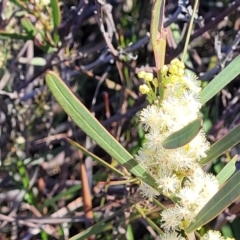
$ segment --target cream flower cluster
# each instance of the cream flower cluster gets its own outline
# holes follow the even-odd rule
[[[144,183],[140,187],[141,194],[151,199],[160,193],[174,200],[175,205],[162,211],[161,215],[162,221],[161,227],[165,230],[167,236],[161,236],[161,239],[186,239],[176,234],[179,230],[187,228],[190,223],[194,221],[197,214],[208,201],[218,190],[219,185],[217,180],[214,176],[203,171],[199,163],[200,160],[206,156],[206,152],[209,148],[209,144],[206,139],[204,131],[201,129],[197,136],[185,146],[174,149],[165,149],[162,144],[166,137],[181,129],[199,117],[199,111],[201,107],[199,96],[201,89],[199,82],[196,77],[185,73],[185,67],[183,63],[177,59],[173,59],[168,67],[165,64],[161,70],[161,83],[155,78],[152,73],[140,72],[138,76],[144,79],[146,84],[141,85],[139,89],[142,94],[146,94],[148,99],[151,104],[140,112],[140,121],[146,133],[146,142],[135,157],[148,172],[154,177],[159,188],[159,192]],[[203,237],[202,240],[211,239],[207,237]],[[223,239],[221,238],[210,238],[213,239]],[[158,95],[163,94],[163,97]]]
[[[202,240],[235,240],[231,238],[226,238],[222,237],[220,232],[218,231],[213,231],[211,230],[207,232],[201,239]],[[171,233],[167,233],[160,236],[162,237],[157,238],[157,240],[183,240],[187,239],[183,237],[179,234],[175,232]]]

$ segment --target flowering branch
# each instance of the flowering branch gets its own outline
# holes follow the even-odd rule
[[[164,141],[167,137],[183,128],[200,117],[199,111],[202,106],[199,95],[201,90],[200,83],[195,75],[190,75],[185,72],[185,66],[183,62],[177,59],[172,60],[169,66],[163,65],[165,56],[165,47],[163,29],[161,24],[163,17],[164,1],[156,1],[153,7],[151,36],[156,64],[157,74],[157,79],[152,73],[148,73],[143,71],[139,72],[138,76],[145,80],[145,84],[141,85],[139,89],[141,93],[146,95],[150,104],[140,112],[140,121],[146,133],[146,141],[136,156],[136,160],[152,175],[156,182],[161,193],[173,201],[174,206],[162,210],[161,215],[161,226],[164,231],[160,239],[165,240],[170,239],[174,240],[195,239],[194,233],[186,234],[184,232],[191,223],[195,221],[195,217],[204,206],[213,196],[218,191],[219,187],[218,181],[214,175],[204,172],[200,165],[200,160],[205,157],[210,145],[206,139],[204,131],[201,128],[197,135],[186,144],[177,148],[171,149],[164,148]],[[142,182],[140,189],[142,195],[151,199],[159,195],[159,191]],[[201,238],[201,240],[214,239],[223,239],[220,233],[215,231],[210,231]],[[160,32],[156,30],[160,17]]]

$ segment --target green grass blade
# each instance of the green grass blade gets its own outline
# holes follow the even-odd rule
[[[183,52],[181,61],[184,62],[185,60],[185,56],[186,56],[189,45],[190,37],[192,32],[193,26],[194,21],[196,12],[197,10],[198,5],[199,7],[199,1],[197,0],[195,0],[194,6],[191,18],[188,29],[187,33],[187,37],[186,38]]]
[[[135,160],[134,160],[132,155],[123,148],[120,143],[113,138],[111,134],[99,123],[85,107],[75,96],[70,90],[64,82],[53,72],[49,71],[46,75],[46,81],[49,88],[57,100],[66,112],[79,127],[110,155],[118,161],[122,165],[125,167],[132,173],[146,183],[156,189],[159,189],[153,177],[147,173],[145,169]]]
[[[210,149],[207,153],[207,157],[202,160],[201,160],[200,164],[203,165],[207,164],[212,161],[214,160],[221,155],[226,151],[240,142],[240,125],[239,125],[233,129],[221,139],[212,145]]]
[[[134,236],[134,230],[131,224],[128,224],[127,226],[126,235],[127,239],[130,240],[134,240],[135,239]]]
[[[27,18],[23,18],[22,20],[21,18],[21,23],[26,32],[29,37],[33,37],[31,38],[33,39],[37,33],[37,30],[30,20]]]
[[[79,193],[80,188],[81,190],[81,185],[75,185],[67,189],[62,192],[61,192],[55,196],[50,198],[51,199],[46,199],[41,206],[41,208],[47,207],[51,205],[56,203],[58,201],[62,199],[67,200],[71,197],[72,197],[72,195],[76,194],[77,191]]]
[[[85,148],[81,146],[81,145],[74,141],[68,138],[67,137],[67,141],[73,146],[81,151],[88,156],[89,156],[94,160],[98,162],[105,167],[110,169],[118,175],[124,177],[125,175],[125,174],[117,169],[111,165],[94,154],[90,152]]]
[[[232,175],[236,170],[236,165],[235,165],[237,160],[237,156],[235,156],[235,157],[231,159],[231,161],[227,163],[227,164],[220,172],[217,176],[217,179],[220,185],[224,184]]]
[[[92,226],[88,228],[82,232],[69,239],[70,240],[80,240],[85,239],[90,236],[92,235],[96,235],[96,234],[104,232],[112,229],[112,222],[107,222],[110,221],[110,220],[115,218],[118,216],[123,214],[124,207],[113,214],[108,217],[105,218]]]
[[[52,13],[54,28],[53,38],[55,43],[57,44],[59,41],[59,36],[57,32],[58,26],[60,25],[61,21],[61,12],[59,6],[58,0],[51,0],[51,5]]]
[[[28,203],[34,205],[36,204],[35,198],[33,193],[32,190],[29,185],[30,185],[30,181],[28,173],[25,165],[22,160],[23,159],[17,159],[17,164],[16,162],[17,168],[17,170],[20,176],[22,182],[23,188],[26,191],[25,198]]]
[[[58,0],[51,0],[51,4],[52,12],[53,20],[54,28],[56,28],[60,25],[61,21],[61,14],[59,6]]]
[[[213,219],[218,215],[225,209],[240,196],[240,171],[235,174],[230,179],[213,197],[203,208],[198,214],[196,217],[195,222],[190,225],[186,230],[186,233],[189,234]]]
[[[90,236],[100,234],[98,233],[103,233],[112,229],[112,223],[106,223],[101,225],[97,224],[93,225],[93,226],[88,228],[82,232],[69,239],[70,240],[83,240]]]
[[[195,120],[183,128],[167,137],[164,141],[163,143],[163,147],[167,149],[173,149],[181,147],[185,145],[191,141],[198,133],[201,127],[201,120],[199,119],[197,119]]]
[[[153,229],[160,235],[164,233],[159,227],[159,225],[154,222],[151,218],[147,217],[145,217],[145,219],[151,228]]]
[[[14,39],[28,41],[26,40],[32,39],[27,35],[23,34],[13,33],[7,32],[3,30],[0,30],[0,38],[2,39],[6,38],[4,39]]]
[[[200,93],[201,103],[204,104],[214,96],[220,91],[230,82],[236,77],[239,75],[240,71],[240,55],[239,55],[214,78]]]

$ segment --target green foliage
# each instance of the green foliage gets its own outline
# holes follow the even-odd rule
[[[165,139],[163,143],[163,147],[167,149],[172,149],[181,147],[185,145],[191,141],[198,133],[201,127],[201,121],[200,119],[196,119],[196,120],[192,122],[180,130],[172,134]]]
[[[240,125],[238,125],[227,134],[221,139],[212,145],[210,149],[207,154],[207,157],[202,160],[201,159],[201,164],[204,165],[214,160],[222,154],[238,143],[239,143],[240,139],[240,133],[239,128],[240,130]]]
[[[48,72],[46,75],[46,79],[48,86],[56,99],[57,99],[63,108],[78,126],[100,146],[121,164],[136,176],[154,188],[157,188],[156,184],[153,178],[144,170],[140,164],[136,162],[130,154],[113,138],[91,114],[72,93],[64,83],[57,75],[52,72]]]
[[[44,51],[49,53],[54,51],[54,47],[56,47],[59,41],[59,37],[57,31],[58,26],[60,25],[61,19],[61,14],[59,6],[59,2],[56,0],[51,0],[51,12],[48,5],[44,5],[44,1],[39,1],[39,4],[30,3],[28,4],[24,1],[18,0],[20,1],[14,0],[16,1],[11,1],[15,4],[24,12],[25,10],[28,14],[28,16],[24,17],[24,14],[21,18],[21,23],[22,29],[20,28],[18,29],[18,33],[14,33],[10,30],[0,30],[0,37],[6,37],[10,39],[21,40],[19,39],[26,40],[33,40],[38,47]],[[31,15],[38,20],[35,22],[30,18],[30,14]]]
[[[178,9],[177,2],[171,1],[166,3],[165,20],[159,11],[162,1],[157,1],[153,13],[154,26],[150,27],[151,1],[110,1],[108,6],[100,5],[98,0],[93,7],[83,0],[78,3],[73,1],[43,0],[36,1],[12,0],[1,3],[0,36],[0,136],[0,211],[1,239],[17,238],[64,239],[83,239],[95,235],[97,239],[154,239],[163,232],[160,227],[161,211],[171,206],[175,199],[168,199],[161,196],[151,202],[144,199],[136,190],[140,182],[146,182],[158,191],[158,184],[134,158],[133,154],[145,144],[144,132],[139,123],[139,111],[147,105],[144,97],[139,94],[138,88],[141,82],[136,76],[141,69],[151,72],[156,76],[153,53],[165,46],[163,41],[160,45],[156,38],[160,23],[168,24],[167,56],[161,55],[161,61],[169,62],[183,53],[187,56],[186,66],[188,71],[194,72],[201,80],[204,87],[200,94],[203,107],[201,116],[204,120],[204,126],[212,143],[206,157],[200,161],[207,169],[216,170],[221,189],[216,194],[199,213],[195,222],[188,227],[187,232],[198,231],[202,235],[216,223],[215,217],[229,206],[229,215],[224,221],[236,216],[233,222],[229,222],[221,228],[223,235],[239,239],[239,219],[235,210],[237,205],[234,201],[239,198],[239,174],[236,170],[239,136],[238,100],[239,86],[238,80],[240,60],[238,44],[237,23],[239,2],[232,6],[214,2],[200,1],[199,12],[191,21],[193,30],[187,34],[190,38],[189,45],[185,39],[185,26],[189,26],[191,16],[186,13],[186,17],[180,21],[181,16],[176,14],[174,9]],[[165,142],[166,149],[177,148],[186,144],[198,133],[201,120],[197,120],[170,136]],[[86,195],[83,185],[89,185],[91,208],[94,217],[88,220],[85,206]],[[87,183],[81,180],[79,159],[86,164]],[[153,48],[149,45],[149,28],[152,34]],[[215,16],[214,21],[208,21],[208,16]],[[204,26],[198,25],[203,18],[205,22]],[[89,140],[84,133],[90,136],[94,141]],[[223,20],[225,12],[229,17]],[[95,9],[100,14],[94,15]],[[203,229],[197,231],[204,223]],[[103,25],[106,32],[102,33]]]
[[[220,91],[229,83],[235,78],[238,76],[240,71],[238,65],[239,67],[240,61],[240,55],[238,55],[235,59],[214,78],[202,91],[200,95],[202,104],[204,104],[214,96]]]
[[[214,196],[203,208],[198,214],[194,223],[191,224],[186,230],[187,233],[190,233],[194,231],[208,222],[213,219],[218,215],[232,203],[240,196],[240,181],[239,183],[240,172],[235,173],[230,179]]]
[[[234,158],[230,160],[227,164],[221,171],[217,176],[217,179],[220,185],[224,184],[233,174],[236,170],[236,166],[237,156],[234,157]]]

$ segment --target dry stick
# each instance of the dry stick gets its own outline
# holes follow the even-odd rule
[[[110,5],[103,2],[99,0],[95,0],[97,11],[97,19],[100,30],[105,40],[107,45],[116,61],[116,64],[119,74],[123,87],[124,85],[124,78],[123,74],[122,69],[123,66],[122,61],[119,60],[119,53],[114,47],[109,36],[113,35],[109,33],[109,31],[114,32],[116,32],[115,27],[115,26],[111,12],[112,8]],[[108,29],[108,34],[105,30],[105,28],[103,22],[103,17],[102,10],[104,11],[109,21],[108,27],[109,26],[114,30]],[[121,112],[125,112],[124,111],[123,107],[125,106],[124,101],[126,95],[125,88],[122,87],[122,92],[120,100]],[[120,133],[121,129],[118,128],[118,132]]]
[[[86,217],[86,228],[87,228],[93,224],[93,215],[92,208],[91,193],[89,187],[88,179],[84,162],[81,155],[83,154],[79,151],[80,165],[80,175],[82,183],[82,193],[84,208],[85,213]],[[94,238],[88,238],[91,239],[96,239]]]
[[[226,65],[228,61],[229,63],[232,59],[233,52],[236,48],[238,45],[240,41],[240,31],[238,31],[236,35],[234,40],[230,46],[230,47],[225,57],[221,63],[221,67],[224,68]]]
[[[109,96],[108,92],[103,92],[103,97],[105,108],[105,113],[106,119],[109,119],[111,115],[110,112],[110,105]]]
[[[44,137],[42,138],[31,142],[29,147],[31,151],[38,150],[40,146],[41,147],[46,146],[46,141],[48,141],[54,144],[64,140],[67,137],[71,137],[71,139],[76,139],[77,137],[80,138],[84,136],[84,134],[80,129],[77,131],[73,132],[72,136],[68,136],[68,134],[67,133],[63,133],[57,134],[53,136],[48,137]],[[139,111],[143,108],[146,107],[146,104],[144,96],[141,96],[133,107],[129,108],[127,112],[123,114],[121,113],[117,113],[110,118],[100,123],[105,127],[107,127],[109,125],[113,124],[113,122],[117,122],[122,119],[130,119]],[[46,166],[50,165],[46,163],[44,163],[44,165],[47,164]]]
[[[40,69],[37,73],[28,80],[24,82],[21,86],[16,87],[16,91],[20,91],[22,89],[26,87],[33,81],[38,77],[43,74],[52,66],[52,62],[55,57],[57,57],[57,56],[59,52],[63,46],[60,47],[56,50],[58,51],[56,51],[51,55],[47,61],[46,65]]]
[[[18,224],[22,226],[26,226],[30,228],[38,228],[38,225],[33,223],[22,220],[17,220]],[[8,216],[1,214],[0,215],[0,220],[6,221],[9,222],[15,222],[16,220],[16,218]]]
[[[104,58],[100,57],[96,60],[93,62],[89,64],[84,66],[80,66],[81,69],[84,70],[90,70],[94,68],[99,67],[102,65],[107,63],[111,61],[109,60],[115,59],[124,64],[125,64],[133,73],[135,69],[131,68],[127,63],[120,59],[119,58],[118,56],[113,56],[113,54],[110,55],[110,54],[105,57]],[[148,35],[144,37],[131,45],[122,50],[127,53],[129,52],[133,52],[140,48],[143,45],[147,44],[149,41],[149,37]],[[164,24],[164,28],[165,27],[169,26],[172,22],[176,21],[183,8],[183,6],[179,6],[177,10],[175,12],[171,17],[171,18],[167,20]],[[150,69],[146,69],[147,72],[151,71],[155,68],[148,68]],[[159,18],[157,18],[157,25],[159,22]],[[78,59],[80,57],[78,57],[74,59]],[[108,46],[109,48],[112,46]],[[108,42],[105,43],[108,44]]]
[[[116,83],[112,80],[106,77],[105,80],[105,84],[106,82],[107,87],[112,89],[117,90],[117,91],[122,89],[122,86],[120,84]],[[81,71],[85,74],[90,77],[94,77],[97,80],[101,82],[102,80],[102,76],[99,76],[90,71],[86,71],[78,69],[80,70],[78,71]],[[138,95],[130,89],[126,89],[127,94],[131,96],[134,100],[138,99]]]
[[[28,65],[27,66],[27,72],[26,77],[27,79],[31,77],[33,77],[32,76],[34,72],[34,68],[32,65],[28,66],[30,61],[33,57],[33,42],[32,40],[28,40],[21,49],[12,63],[9,68],[15,68],[15,66],[19,63]],[[5,73],[0,82],[0,90],[4,89],[4,88],[10,79],[11,77],[10,71],[7,71],[6,69]],[[27,57],[23,57],[24,53],[27,53]]]
[[[0,220],[5,219],[10,222],[14,222],[15,221],[29,227],[35,229],[35,235],[38,228],[40,233],[40,228],[44,230],[50,235],[56,235],[51,228],[50,224],[54,224],[52,225],[59,224],[77,222],[84,222],[85,218],[84,218],[83,214],[79,216],[71,216],[63,217],[66,215],[70,212],[73,212],[78,208],[82,207],[83,204],[82,197],[79,197],[71,202],[66,206],[65,206],[58,210],[54,213],[49,216],[44,216],[39,212],[35,212],[38,210],[33,208],[36,208],[32,206],[29,206],[34,212],[37,217],[33,218],[29,217],[22,217],[8,218],[6,219],[6,217],[0,214]]]
[[[97,8],[96,18],[101,32],[105,40],[105,41],[113,56],[117,57],[118,56],[118,52],[113,46],[110,39],[109,38],[108,34],[105,30],[104,24],[103,22],[102,11],[102,7],[100,3],[99,4],[98,0],[95,0],[95,1]],[[109,10],[108,8],[107,10],[105,6],[105,11],[109,11]]]
[[[108,18],[110,23],[112,23],[108,25],[111,25],[114,30],[115,28],[115,24],[114,26],[113,18],[111,12],[112,8],[110,5],[103,2],[99,0],[95,0],[96,7],[97,11],[97,21],[101,32],[104,38],[107,45],[116,61],[116,64],[120,78],[121,81],[124,87],[124,78],[122,70],[122,64],[120,60],[119,62],[119,54],[112,44],[111,39],[110,41],[109,35],[105,30],[105,29],[103,21],[103,17],[102,10],[103,10]],[[120,105],[120,106],[124,106],[123,105],[124,94],[121,94]]]
[[[97,96],[99,92],[101,86],[106,79],[108,75],[110,70],[111,70],[111,68],[109,65],[105,70],[103,74],[100,78],[97,84],[94,94],[91,105],[90,111],[92,112],[93,116],[95,116],[95,113],[93,111],[93,106],[95,106],[97,100]],[[96,78],[94,75],[93,76]]]
[[[16,192],[16,190],[11,190],[15,192],[15,194],[11,195],[13,194],[9,193],[10,191],[6,193],[3,194],[9,195],[10,199],[9,200],[6,198],[7,201],[11,201],[13,206],[13,210],[8,214],[8,217],[14,217],[19,209],[19,207],[26,193],[24,190],[19,190],[19,192]],[[2,232],[1,230],[5,228],[5,226],[10,222],[7,220],[2,222],[1,221],[0,228],[0,232]],[[16,195],[16,196],[13,195],[17,194]],[[14,199],[14,201],[11,200]]]
[[[190,38],[190,42],[200,36],[207,31],[215,27],[219,23],[227,16],[228,16],[233,12],[240,6],[240,2],[238,1],[236,1],[232,3],[232,6],[231,6],[224,11],[211,21],[203,27],[196,31]],[[173,58],[174,58],[179,55],[183,48],[184,47],[185,39],[183,39],[179,44],[177,49],[175,49],[171,52],[170,53],[167,60],[168,61]]]
[[[234,55],[234,51],[237,47],[240,41],[240,31],[238,31],[235,37],[235,38],[231,44],[231,45],[228,46],[229,50],[228,50],[223,58],[219,60],[219,64],[217,65],[213,68],[206,72],[205,73],[201,78],[202,81],[210,80],[213,76],[219,72],[219,70],[224,68],[228,62],[229,62],[233,59]],[[221,50],[220,48],[219,52]]]

